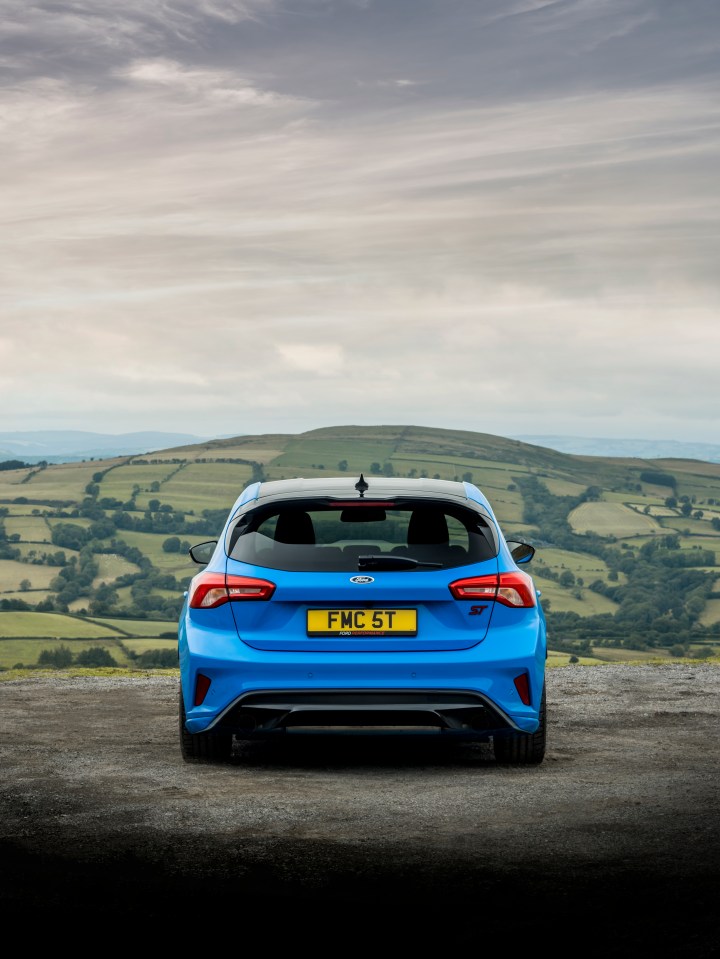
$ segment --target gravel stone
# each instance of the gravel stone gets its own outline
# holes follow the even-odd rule
[[[500,766],[487,745],[453,743],[439,736],[286,736],[279,742],[238,744],[231,762],[216,767],[183,763],[177,737],[177,678],[168,674],[110,677],[41,676],[0,682],[2,904],[5,915],[30,927],[37,940],[56,937],[59,922],[93,920],[112,930],[114,944],[131,943],[141,916],[146,944],[200,949],[217,929],[239,938],[230,948],[246,951],[249,935],[270,948],[319,948],[332,953],[360,948],[487,949],[492,938],[516,952],[546,938],[553,951],[588,956],[720,957],[718,926],[720,855],[720,668],[709,664],[569,666],[548,670],[548,752],[538,767]]]

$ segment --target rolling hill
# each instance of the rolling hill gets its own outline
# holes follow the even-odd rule
[[[133,661],[133,643],[170,649],[184,587],[197,569],[187,555],[188,545],[215,536],[241,487],[253,480],[356,473],[469,480],[487,492],[507,536],[526,539],[538,548],[532,571],[541,590],[555,648],[570,655],[621,658],[625,656],[712,656],[720,643],[720,569],[716,566],[720,544],[720,464],[690,459],[651,459],[575,455],[491,434],[402,425],[350,426],[317,429],[300,434],[242,435],[109,458],[0,471],[0,667],[33,661],[32,641],[51,651],[71,641],[108,646],[117,662]],[[96,636],[87,635],[88,624],[94,624]]]

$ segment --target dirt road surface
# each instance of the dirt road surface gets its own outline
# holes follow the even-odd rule
[[[282,742],[243,745],[230,765],[188,765],[181,760],[177,732],[177,680],[168,674],[120,678],[35,678],[0,682],[1,897],[4,921],[24,930],[34,944],[74,940],[92,927],[103,931],[96,949],[139,946],[194,953],[224,946],[237,954],[315,950],[320,956],[394,951],[528,954],[542,944],[558,955],[720,957],[720,667],[678,665],[558,667],[548,672],[549,744],[544,764],[533,768],[496,765],[489,747],[408,736],[285,737]]]

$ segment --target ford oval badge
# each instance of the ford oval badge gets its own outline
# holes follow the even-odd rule
[[[362,575],[350,577],[350,582],[357,584],[368,584],[374,582],[374,577]]]

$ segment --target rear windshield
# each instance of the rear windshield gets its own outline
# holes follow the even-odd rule
[[[450,568],[484,561],[497,555],[498,545],[492,526],[475,510],[449,503],[430,502],[426,501],[385,504],[359,502],[351,504],[279,503],[250,510],[241,517],[230,535],[228,546],[231,558],[257,566],[294,571],[355,571],[366,569],[414,569],[420,572],[440,568]],[[406,560],[417,561],[417,567]]]

